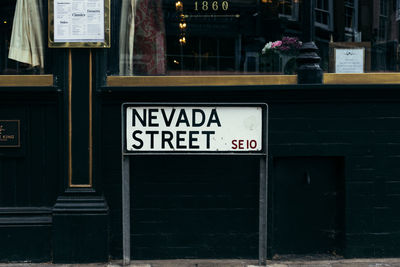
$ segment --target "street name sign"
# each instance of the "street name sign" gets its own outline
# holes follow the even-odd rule
[[[265,134],[263,130],[266,125],[266,105],[251,105],[247,106],[241,105],[217,105],[213,106],[209,105],[150,105],[130,104],[128,103],[123,105],[123,112],[125,127],[124,131],[125,141],[124,151],[128,153],[133,152],[259,152],[263,150],[264,146],[263,142],[266,142]]]

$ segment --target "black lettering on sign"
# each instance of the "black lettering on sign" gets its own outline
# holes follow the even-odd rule
[[[193,109],[192,114],[192,126],[195,127],[200,127],[204,124],[205,120],[205,114],[203,110],[199,109]]]
[[[186,112],[184,109],[181,109],[179,114],[178,117],[176,124],[176,127],[179,127],[181,123],[187,124],[186,125],[186,126],[190,127],[190,124],[187,117]]]
[[[206,148],[209,149],[210,147],[210,136],[213,134],[215,134],[215,131],[202,131],[201,133],[204,135],[206,135]]]
[[[195,145],[194,143],[198,141],[198,138],[193,135],[198,135],[199,133],[199,131],[190,131],[189,134],[189,148],[192,149],[198,149],[200,148],[199,145]]]
[[[145,133],[149,135],[150,135],[150,148],[153,149],[154,147],[154,135],[159,134],[159,131],[146,131]]]
[[[209,120],[207,124],[207,128],[208,126],[209,128],[212,123],[215,123],[219,126],[217,127],[221,127],[221,125],[216,109],[212,109]]]
[[[135,127],[136,125],[136,116],[140,122],[142,126],[146,127],[146,109],[143,109],[143,116],[140,116],[140,115],[136,109],[132,109],[132,126]]]
[[[185,145],[181,143],[185,141],[185,138],[181,136],[187,133],[185,132],[187,131],[177,131],[176,134],[176,148],[179,149],[185,149],[188,147]]]
[[[149,127],[157,127],[160,125],[153,120],[157,120],[157,115],[152,114],[155,113],[156,113],[160,110],[156,109],[149,109]]]
[[[140,144],[135,144],[131,145],[136,149],[139,149],[143,147],[143,143],[142,139],[136,136],[137,135],[141,135],[143,131],[137,130],[132,133],[132,135],[133,139],[139,143]]]
[[[162,145],[161,143],[163,150],[165,147],[166,143],[168,143],[169,147],[172,149],[174,149],[172,142],[173,137],[173,133],[170,131],[162,131],[161,134],[161,141]]]
[[[170,126],[172,122],[172,120],[176,111],[176,110],[177,109],[173,108],[170,113],[169,118],[167,118],[167,114],[166,114],[164,109],[161,109],[162,115],[166,126],[169,127],[170,127]]]

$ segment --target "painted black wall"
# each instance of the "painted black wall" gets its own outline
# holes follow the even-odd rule
[[[121,186],[120,145],[120,103],[133,101],[168,102],[264,102],[269,104],[270,112],[269,136],[270,170],[269,255],[271,256],[278,251],[278,245],[293,240],[277,240],[273,230],[277,227],[276,212],[285,205],[276,201],[283,198],[274,196],[274,160],[285,157],[304,158],[337,158],[341,161],[339,173],[343,170],[343,175],[337,175],[340,196],[338,207],[340,220],[344,224],[337,229],[345,232],[339,235],[335,246],[339,246],[339,253],[347,257],[378,257],[399,256],[399,246],[398,201],[400,180],[398,167],[400,148],[399,144],[400,118],[398,86],[380,86],[376,85],[364,86],[298,85],[294,86],[227,87],[205,88],[200,87],[184,88],[106,88],[101,95],[103,103],[102,116],[102,172],[106,198],[111,208],[111,257],[121,257]],[[258,179],[251,173],[254,166],[244,161],[242,165],[245,170],[249,170],[249,182]],[[154,159],[140,159],[144,166],[154,166]],[[298,196],[288,194],[285,199],[296,204]],[[310,219],[311,224],[321,215],[316,211]],[[134,191],[138,194],[147,194],[151,187],[142,192]],[[198,165],[208,161],[199,157]],[[150,175],[142,172],[142,177],[150,179]],[[237,162],[233,159],[228,161],[234,166]],[[147,205],[157,205],[148,199]],[[312,237],[307,245],[312,248]],[[204,257],[217,257],[210,253]],[[165,172],[165,178],[173,174]],[[238,256],[232,252],[231,257]],[[251,222],[246,226],[251,228]],[[326,253],[333,252],[327,249]]]
[[[58,107],[58,95],[53,88],[37,88],[34,93],[27,88],[0,88],[0,119],[5,120],[21,120],[21,148],[0,148],[0,261],[51,261],[52,207],[59,192],[59,186],[62,182],[61,177],[62,147],[60,140],[60,124]]]
[[[121,223],[121,134],[120,105],[124,102],[255,102],[268,103],[270,116],[269,151],[269,256],[291,252],[286,246],[294,237],[279,237],[280,219],[277,214],[289,203],[300,203],[302,193],[288,194],[279,187],[276,165],[286,159],[293,167],[305,160],[312,166],[328,159],[336,174],[328,173],[338,200],[335,210],[339,218],[333,221],[338,224],[328,229],[338,232],[334,244],[335,252],[348,257],[399,257],[399,185],[400,134],[399,85],[380,85],[296,85],[282,86],[159,88],[106,88],[95,95],[101,106],[98,115],[101,122],[96,122],[97,149],[99,158],[97,187],[103,190],[110,209],[110,256],[120,259],[122,250]],[[171,239],[163,239],[152,258],[195,257],[257,257],[257,184],[257,161],[249,158],[171,157],[167,160],[146,156],[133,165],[133,186],[134,224],[142,223],[133,236],[134,243],[140,234],[147,241],[146,233],[154,232],[162,238],[169,234]],[[52,207],[64,188],[63,164],[64,160],[64,141],[61,97],[54,88],[2,88],[0,111],[2,119],[22,119],[22,149],[2,149],[0,153],[0,261],[17,260],[46,261],[53,260],[51,243],[53,222]],[[192,223],[183,228],[178,216],[185,217],[184,211],[195,215],[205,205],[211,209],[225,207],[224,213],[187,217]],[[134,245],[133,255],[138,258],[150,258],[151,245],[144,249],[139,242]],[[167,218],[169,222],[159,224],[155,228],[143,220],[152,214],[152,209],[158,209],[157,220]],[[185,193],[194,180],[196,185],[209,182],[207,187],[196,186],[185,202]],[[313,251],[312,235],[306,247],[312,248],[307,252],[332,253],[331,246],[323,251]],[[324,214],[317,211],[308,214],[311,223]],[[188,232],[190,237],[179,241],[177,229]],[[187,246],[191,252],[174,249],[175,244]],[[240,237],[248,246],[248,250],[240,250]],[[160,252],[164,247],[169,247],[167,255]],[[292,187],[290,177],[284,186]],[[176,186],[168,181],[179,181],[180,186]],[[239,213],[232,213],[236,208],[244,208]],[[293,220],[293,214],[286,214],[288,220]],[[232,166],[240,166],[240,171],[234,171]],[[221,187],[231,181],[230,188]],[[174,205],[180,213],[170,210]],[[204,194],[210,195],[210,199],[203,199]],[[230,239],[226,239],[226,233],[231,233]],[[206,218],[203,222],[195,218]],[[185,168],[180,172],[182,162]]]

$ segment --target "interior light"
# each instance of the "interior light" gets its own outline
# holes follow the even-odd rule
[[[182,10],[183,8],[183,3],[181,1],[177,1],[175,4],[176,6],[176,10]]]
[[[179,39],[179,43],[182,45],[186,44],[186,39],[184,36]]]

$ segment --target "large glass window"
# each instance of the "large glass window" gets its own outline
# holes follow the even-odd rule
[[[0,0],[0,74],[39,74],[44,73],[45,61],[45,49],[46,45],[45,40],[46,33],[45,28],[45,18],[44,9],[42,0]]]
[[[242,74],[296,74],[296,59],[302,44],[302,0],[138,0],[120,1],[120,28],[118,52],[110,52],[110,59],[119,58],[119,67],[110,70],[111,75],[204,75],[215,74],[219,75]],[[315,13],[315,38],[321,58],[321,66],[325,72],[348,73],[399,71],[399,18],[400,0],[373,0],[369,1],[353,0],[316,0]]]

